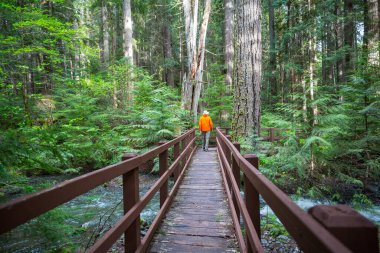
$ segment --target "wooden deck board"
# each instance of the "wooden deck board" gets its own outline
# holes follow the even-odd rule
[[[219,166],[217,162],[216,153],[215,149],[210,149],[210,152],[197,151],[175,198],[172,205],[154,238],[150,246],[149,252],[236,252],[238,247],[234,232],[230,211],[228,208],[227,198],[222,183]]]

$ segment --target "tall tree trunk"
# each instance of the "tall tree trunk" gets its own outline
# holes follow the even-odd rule
[[[225,0],[224,3],[224,16],[225,22],[224,31],[225,53],[225,62],[226,72],[225,81],[227,88],[227,90],[232,90],[232,86],[233,64],[234,53],[233,40],[233,35],[234,15],[234,11],[233,0]]]
[[[379,12],[380,4],[378,0],[364,0],[364,44],[363,42],[364,52],[367,63],[367,68],[370,73],[373,71],[378,71],[380,62],[379,55],[379,49],[380,51],[379,42],[379,31],[380,27]],[[369,128],[369,114],[364,112],[364,117],[365,131],[368,132]],[[365,92],[364,97],[364,106],[368,107],[370,103],[370,94],[367,92]],[[367,78],[366,85],[366,91],[370,86],[372,81]]]
[[[112,11],[114,18],[113,22],[112,23],[112,41],[111,54],[112,62],[115,62],[118,58],[117,54],[118,48],[118,23],[119,15],[118,6],[116,5],[114,5]]]
[[[273,97],[277,95],[278,91],[277,90],[276,69],[276,56],[275,35],[275,24],[274,9],[272,0],[268,0],[269,18],[269,38],[270,42],[269,55],[269,67],[270,73],[269,82],[272,98],[272,103],[277,101],[273,101]]]
[[[335,33],[336,41],[336,48],[339,49],[343,47],[344,45],[344,22],[338,19],[336,22],[335,30],[336,34]],[[344,58],[342,58],[337,60],[336,68],[337,76],[337,81],[338,85],[346,81],[345,79],[344,62]],[[342,9],[339,3],[335,3],[335,14],[338,18],[342,13]]]
[[[75,43],[74,46],[75,48],[71,66],[72,71],[72,79],[77,80],[79,80],[80,72],[79,74],[80,68],[80,47],[78,43]],[[75,30],[79,28],[78,20],[75,18],[73,26]]]
[[[308,0],[308,4],[309,16],[311,19],[311,25],[309,35],[309,77],[310,107],[311,115],[310,119],[311,121],[310,123],[311,127],[315,127],[314,126],[317,121],[317,108],[315,104],[314,106],[315,95],[315,91],[317,83],[316,80],[316,44],[316,25],[314,19],[315,21],[315,4],[313,0]]]
[[[101,48],[101,60],[103,67],[107,66],[109,62],[109,42],[110,40],[108,20],[107,15],[108,17],[107,6],[105,2],[106,1],[102,1],[101,12],[101,44],[100,42]]]
[[[28,87],[28,74],[30,73],[25,71],[25,73],[22,73],[22,97],[24,110],[25,120],[27,125],[30,126],[32,125],[31,114],[29,102]],[[26,57],[22,57],[25,59],[26,61]],[[29,54],[28,55],[29,57]]]
[[[163,48],[164,57],[165,61],[165,78],[166,83],[173,87],[174,87],[174,78],[173,73],[171,69],[171,62],[173,61],[172,46],[171,39],[171,35],[170,31],[169,24],[164,21],[162,27]]]
[[[380,7],[379,0],[364,0],[364,9],[365,7],[364,16],[364,47],[367,52],[367,60],[368,64],[373,65],[379,65],[379,49],[380,51],[379,42],[379,32],[380,28],[379,13],[380,13],[379,9]]]
[[[309,98],[310,118],[310,129],[313,129],[317,121],[317,108],[314,103],[315,97],[315,90],[317,82],[316,81],[316,71],[315,67],[316,63],[316,39],[315,8],[315,4],[313,0],[308,0],[308,6],[309,18],[311,18],[311,26],[309,29],[309,92],[310,100]],[[314,146],[310,145],[311,158],[310,165],[310,174],[313,175],[315,170],[315,157],[313,151],[313,147]]]
[[[124,56],[128,61],[131,65],[132,64],[134,63],[133,54],[133,28],[132,19],[131,4],[131,0],[124,0],[123,5],[123,11],[124,35],[123,33],[124,41]],[[123,102],[126,106],[126,107],[131,104],[132,104],[132,98],[133,82],[131,82],[131,75],[128,71],[126,78],[126,85],[125,83],[126,89],[125,87],[126,101]]]
[[[131,0],[124,0],[123,5],[124,25],[124,57],[128,58],[129,62],[129,63],[133,64],[133,36],[132,19],[131,4]]]
[[[193,85],[197,66],[196,61],[196,46],[198,14],[198,0],[183,0],[183,6],[185,21],[185,30],[187,53],[187,60],[188,70],[182,86],[182,107],[186,110],[191,111],[192,107],[193,89]]]
[[[194,118],[194,122],[198,121],[197,120],[197,115],[200,96],[201,91],[202,87],[203,75],[204,57],[205,51],[205,46],[207,30],[209,18],[211,10],[211,0],[205,0],[205,6],[202,24],[200,30],[200,31],[197,54],[196,63],[197,64],[196,69],[195,81],[196,81],[193,94],[192,105],[192,110]]]
[[[344,66],[344,80],[347,81],[347,75],[349,75],[351,71],[353,66],[353,62],[352,57],[353,59],[354,40],[355,34],[356,34],[352,15],[353,11],[353,0],[344,0],[344,14],[345,18],[344,25],[344,44],[347,48],[348,46],[347,51],[345,55]]]
[[[237,136],[246,136],[253,133],[259,134],[260,129],[260,116],[261,104],[260,95],[262,64],[261,24],[260,22],[261,14],[261,5],[260,0],[238,0],[236,10],[237,20],[236,43],[235,55],[236,59],[234,86],[235,88],[234,104],[233,129]]]
[[[184,56],[184,51],[183,46],[184,42],[183,35],[183,30],[181,29],[179,29],[179,55],[180,69],[180,75],[179,82],[183,81],[183,80],[185,73]],[[183,20],[182,21],[182,16],[181,14],[179,18],[180,20],[180,24],[182,24]],[[180,9],[182,13],[182,6],[180,6]]]
[[[119,20],[119,5],[114,4],[112,12],[115,18],[113,23],[112,26],[112,62],[116,62],[119,58],[119,33],[120,29]],[[118,102],[119,88],[118,84],[115,79],[113,82],[113,92],[112,96],[113,106],[116,110],[119,106]]]

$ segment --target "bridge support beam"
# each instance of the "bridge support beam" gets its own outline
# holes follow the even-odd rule
[[[127,173],[123,174],[123,197],[124,215],[139,201],[139,170],[140,169],[136,168]],[[138,247],[141,243],[140,230],[140,216],[138,216],[131,225],[124,233],[124,249],[126,253],[130,253],[135,252]],[[126,154],[122,156],[122,161],[128,160],[137,156],[137,154]]]
[[[259,193],[251,183],[248,178],[244,174],[244,186],[245,198],[245,202],[250,218],[251,218],[257,234],[260,239],[261,239],[260,216],[260,208]],[[247,161],[251,163],[255,168],[259,169],[259,160],[257,156],[253,154],[248,154],[244,155],[244,157]],[[247,246],[248,252],[253,252],[252,250],[254,245],[250,245],[250,242],[247,237]]]

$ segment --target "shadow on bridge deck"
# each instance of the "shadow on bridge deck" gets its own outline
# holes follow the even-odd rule
[[[210,148],[208,152],[198,150],[194,156],[192,162],[185,176],[173,203],[152,242],[148,252],[231,252],[237,250],[238,246],[234,231],[226,194],[225,194],[219,165],[217,159],[216,148]]]

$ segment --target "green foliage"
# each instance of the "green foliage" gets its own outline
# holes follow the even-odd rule
[[[76,242],[72,239],[74,235],[82,233],[86,231],[82,228],[68,223],[67,221],[70,217],[69,212],[62,207],[56,208],[32,220],[30,226],[28,226],[28,233],[36,233],[37,230],[38,235],[46,239],[51,242],[59,242],[60,246],[50,249],[53,251],[66,252],[70,252],[74,251],[77,247]]]
[[[124,140],[133,147],[141,148],[156,144],[160,141],[168,140],[179,134],[186,122],[182,121],[182,117],[187,113],[180,108],[180,101],[174,89],[157,82],[153,82],[153,77],[146,74],[140,76],[138,81],[134,83],[134,89],[133,94],[134,99],[133,104],[127,118],[128,120],[128,125],[124,126],[126,133]]]
[[[21,107],[23,103],[9,99],[4,93],[0,98],[3,114],[10,119],[6,128],[0,133],[0,152],[5,155],[0,156],[0,164],[6,173],[33,175],[34,174],[54,174],[58,173],[75,174],[94,169],[119,161],[121,154],[125,152],[139,152],[135,149],[144,149],[162,140],[168,140],[181,133],[183,127],[187,122],[183,120],[186,114],[180,107],[180,102],[175,90],[153,80],[153,77],[140,69],[132,69],[124,68],[118,63],[110,67],[114,74],[112,78],[108,76],[95,75],[81,80],[79,86],[69,83],[61,88],[57,88],[52,95],[42,95],[36,96],[30,101],[33,127],[26,126]],[[121,83],[121,76],[126,70],[130,72],[133,84],[133,104],[125,109],[114,108],[111,103],[112,85],[115,81]],[[16,117],[19,111],[21,116]]]
[[[355,194],[353,197],[352,202],[352,206],[353,204],[354,208],[365,208],[372,207],[373,205],[372,201],[365,195],[363,194]]]
[[[267,214],[262,218],[262,222],[261,227],[262,225],[262,231],[267,231],[270,236],[273,237],[277,237],[281,235],[283,235],[288,237],[290,236],[288,232],[275,215],[271,214]]]
[[[349,13],[342,10],[346,7],[340,1],[330,0],[326,1],[318,1],[311,5],[301,1],[290,2],[282,1],[274,1],[275,23],[275,62],[271,61],[270,39],[263,39],[263,75],[262,96],[263,106],[261,127],[275,127],[292,129],[286,134],[288,138],[275,147],[267,149],[259,140],[250,148],[260,155],[263,172],[277,184],[286,189],[289,181],[300,185],[305,188],[303,192],[316,197],[326,196],[345,201],[358,194],[364,193],[368,184],[379,181],[380,132],[379,77],[379,65],[368,60],[368,51],[379,49],[364,43],[372,36],[366,29],[365,4],[356,1]],[[364,34],[358,32],[352,48],[348,44],[336,46],[339,39],[344,36],[343,31],[335,28],[339,22],[347,23],[351,21],[354,27],[364,24]],[[269,8],[263,4],[263,38],[269,38]],[[316,50],[310,47],[313,43],[326,46]],[[351,60],[350,64],[343,66],[348,56]],[[337,35],[333,38],[327,35],[333,33]],[[283,12],[289,7],[290,12]],[[296,191],[295,186],[291,190]]]
[[[206,110],[208,110],[215,126],[226,127],[230,127],[230,125],[232,114],[232,96],[231,91],[227,88],[225,84],[224,77],[220,72],[221,66],[217,64],[210,65],[210,78],[213,82],[211,84],[206,86],[204,93],[202,94],[201,103]]]

